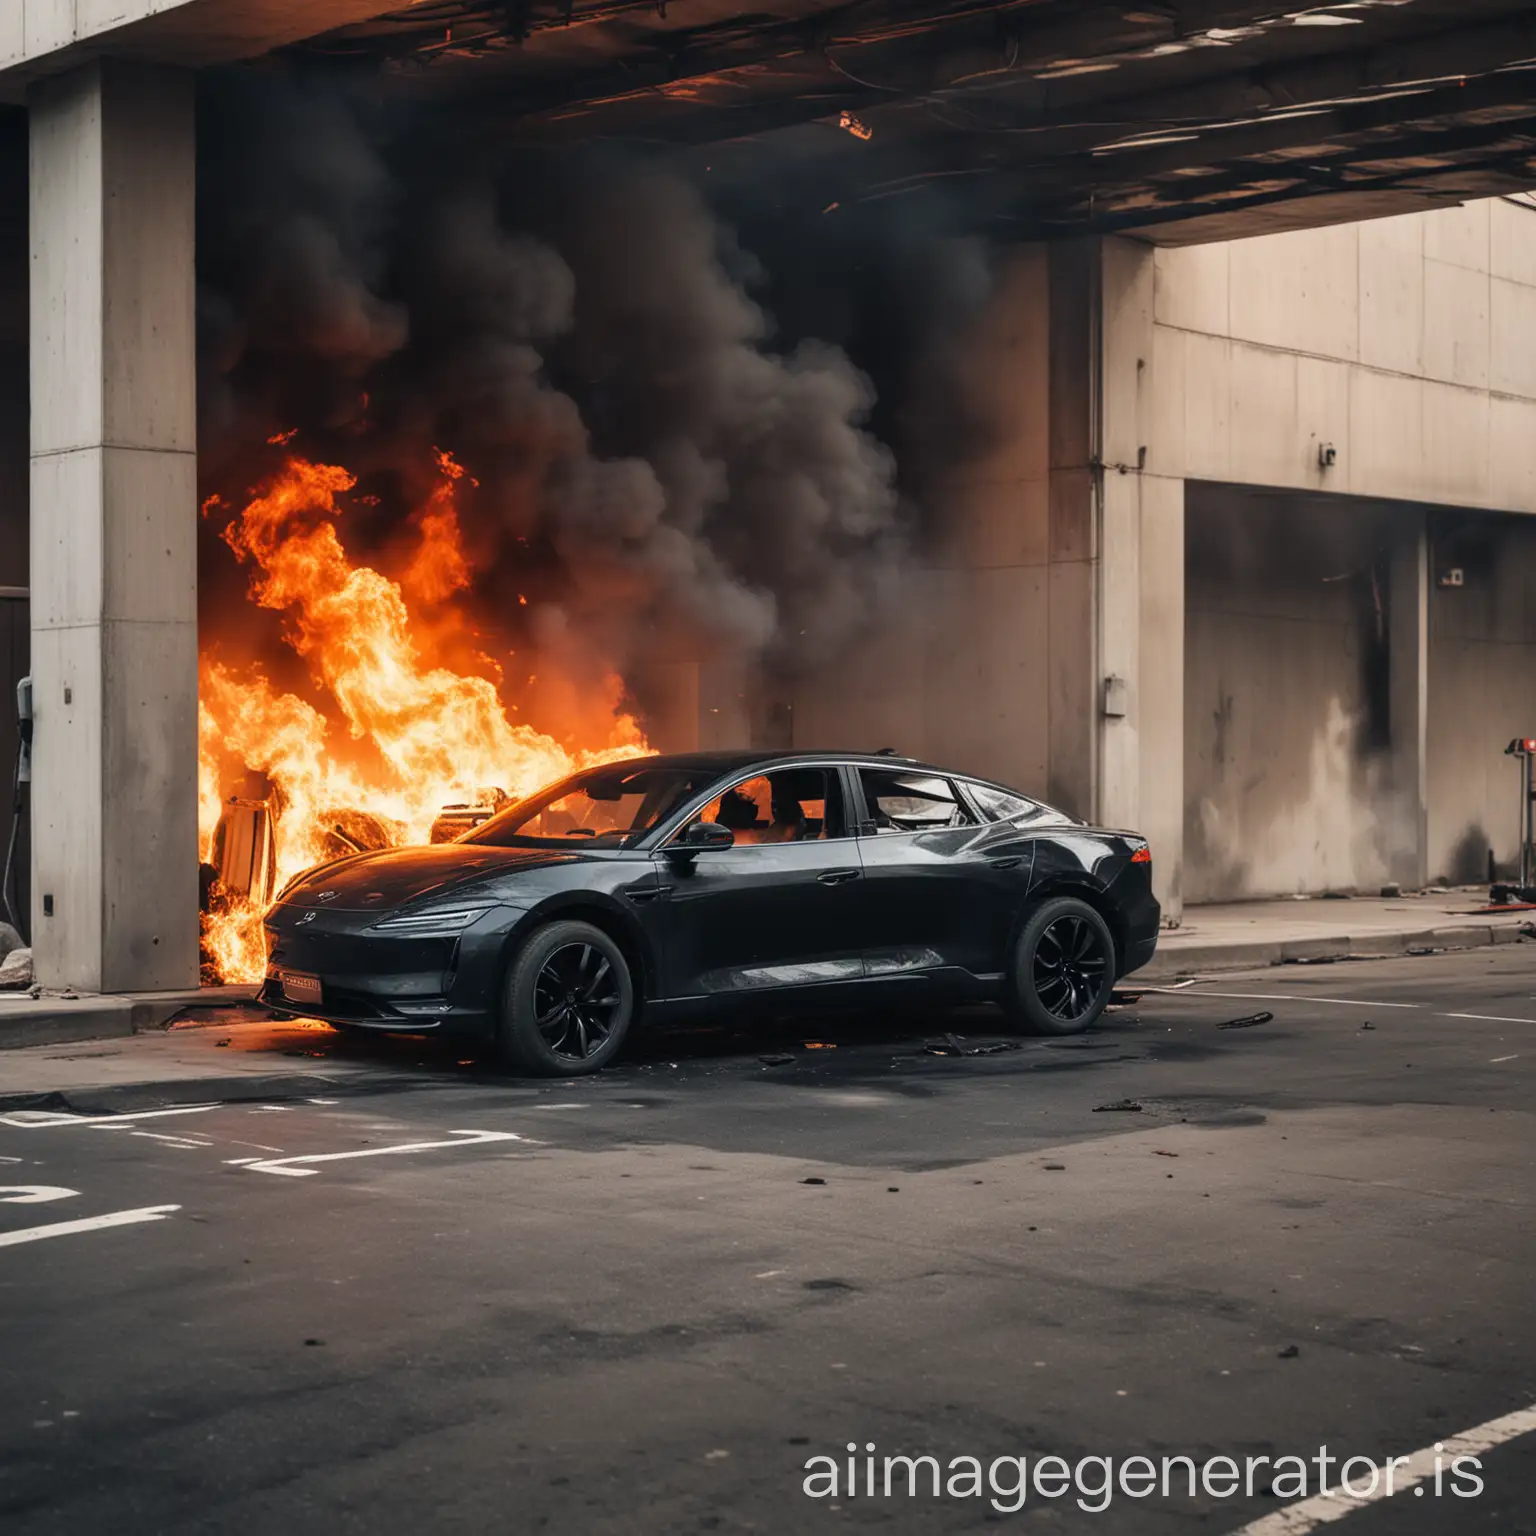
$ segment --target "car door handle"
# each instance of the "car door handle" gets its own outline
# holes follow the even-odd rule
[[[668,895],[672,891],[672,886],[667,884],[646,885],[625,887],[624,892],[631,901],[638,903],[648,902]]]
[[[818,882],[830,886],[848,882],[860,878],[861,871],[856,869],[839,869],[823,872],[817,876]]]
[[[990,867],[1003,870],[1015,868],[1022,862],[1022,855],[989,859]]]

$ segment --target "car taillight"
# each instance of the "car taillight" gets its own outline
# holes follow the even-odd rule
[[[1131,857],[1131,862],[1136,863],[1143,863],[1150,864],[1152,855],[1148,846],[1143,845],[1134,852]]]

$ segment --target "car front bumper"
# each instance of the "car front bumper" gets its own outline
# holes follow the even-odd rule
[[[267,974],[257,998],[278,1015],[402,1033],[444,1033],[484,1036],[494,1033],[503,963],[510,937],[525,914],[520,908],[496,907],[458,934],[433,936],[396,935],[374,931],[381,914],[294,906],[274,908],[266,920]],[[299,1000],[284,993],[284,972],[320,980],[321,1001]]]

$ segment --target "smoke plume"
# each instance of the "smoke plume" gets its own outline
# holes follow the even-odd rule
[[[360,515],[346,527],[349,548],[387,547],[427,493],[438,447],[451,451],[469,472],[460,501],[476,613],[580,687],[617,672],[643,709],[646,679],[656,663],[704,656],[787,677],[823,666],[883,614],[909,550],[912,518],[898,490],[894,457],[871,430],[875,388],[841,348],[811,336],[783,337],[756,296],[764,277],[685,176],[653,165],[577,156],[551,177],[502,173],[448,179],[422,159],[402,125],[335,85],[229,77],[202,103],[200,246],[204,492],[236,494],[272,470],[272,436],[295,429],[306,456],[345,464],[359,477]],[[208,603],[228,595],[229,575],[212,582]]]

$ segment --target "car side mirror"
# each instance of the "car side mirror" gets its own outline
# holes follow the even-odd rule
[[[727,848],[734,845],[735,838],[732,830],[715,822],[695,821],[684,828],[673,844],[673,848],[692,853],[706,850]]]

